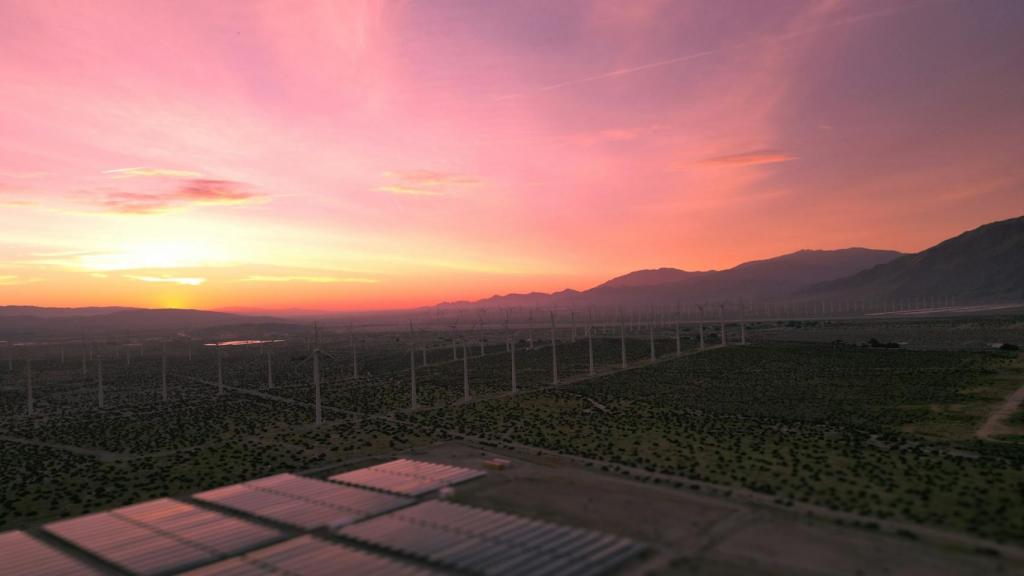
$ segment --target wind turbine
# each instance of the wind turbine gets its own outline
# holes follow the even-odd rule
[[[357,356],[355,344],[353,328],[350,322],[349,332],[352,363],[352,375],[353,379],[358,378],[358,371]]]
[[[468,402],[470,398],[470,387],[469,380],[468,361],[468,357],[465,340],[464,338],[462,343],[463,351],[463,379],[464,401]]]
[[[483,356],[485,355],[485,339],[483,336],[484,320],[486,312],[486,309],[481,309],[478,313],[478,335],[480,342],[480,355]]]
[[[223,395],[224,393],[223,378],[221,346],[220,342],[215,343],[216,351],[217,364],[218,386],[218,395]]]
[[[649,332],[650,354],[650,359],[653,363],[656,359],[656,355],[654,333],[654,325],[655,317],[653,304],[650,311],[650,317],[648,322]]]
[[[417,410],[417,395],[416,372],[416,353],[414,331],[412,321],[409,322],[410,333],[410,353],[411,395],[411,410]]]
[[[676,354],[677,356],[681,355],[681,349],[680,326],[680,308],[678,300],[677,302],[675,316],[675,334]]]
[[[166,340],[162,345],[161,387],[162,400],[166,403],[168,399],[167,388],[167,365],[166,344]]]
[[[622,311],[620,307],[619,313],[620,333],[621,355],[621,366],[623,369],[627,368],[626,341],[625,336],[625,323]]]
[[[273,373],[272,356],[271,351],[269,346],[265,349],[267,360],[267,385],[268,389],[273,389]]]
[[[534,349],[533,326],[533,309],[531,308],[529,312],[528,323],[529,321],[529,336],[528,334],[529,349],[532,350]]]
[[[556,327],[554,313],[553,311],[550,312],[551,326],[552,361],[552,384],[557,385],[559,381],[558,374],[557,352],[556,331]]]
[[[727,344],[726,329],[724,312],[725,306],[724,302],[719,304],[720,312],[721,338],[721,345],[724,346]]]
[[[29,417],[33,415],[34,400],[33,395],[33,383],[31,363],[31,358],[29,357],[26,361],[27,387],[27,411]]]
[[[699,333],[700,349],[705,349],[704,324],[704,315],[705,305],[699,304],[698,303],[697,307],[699,311]]]
[[[455,335],[456,333],[457,327],[461,319],[461,309],[457,314],[454,322],[451,326],[452,359],[452,361],[458,360],[457,349],[457,344]]]
[[[313,375],[314,393],[315,415],[315,424],[320,425],[322,421],[321,386],[320,361],[320,356],[323,355],[334,360],[336,358],[321,350],[318,325],[315,321],[313,324],[314,334],[312,352],[303,362],[311,358],[313,362]]]
[[[587,328],[588,348],[589,370],[589,375],[593,376],[595,373],[594,355],[593,344],[593,311],[591,307],[588,314],[588,324]]]
[[[745,334],[745,307],[742,299],[741,298],[739,311],[740,317],[740,333],[741,345],[746,345]]]
[[[97,355],[97,366],[98,388],[98,404],[100,409],[105,409],[104,386],[103,373],[102,356],[102,352]]]

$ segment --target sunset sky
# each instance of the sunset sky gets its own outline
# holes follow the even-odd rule
[[[404,307],[518,291],[587,288],[629,270],[664,266],[710,270],[806,248],[867,247],[917,251],[971,227],[1024,213],[1024,7],[1020,0],[824,1],[488,1],[302,2],[0,0],[0,304],[353,309]]]

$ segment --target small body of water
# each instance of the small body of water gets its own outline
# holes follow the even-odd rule
[[[283,342],[284,340],[277,339],[275,340],[236,340],[204,344],[206,346],[239,346],[261,344]]]

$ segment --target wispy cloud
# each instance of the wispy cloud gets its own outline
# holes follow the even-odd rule
[[[26,277],[14,275],[0,275],[0,286],[10,286],[30,284],[42,281],[42,279],[38,277]]]
[[[241,282],[275,282],[279,283],[290,282],[319,283],[361,283],[365,284],[378,283],[379,281],[373,278],[357,277],[314,276],[292,275],[277,276],[279,275],[251,275],[238,280]]]
[[[152,177],[191,178],[200,178],[202,174],[194,171],[162,168],[137,167],[106,170],[103,173],[115,178]]]
[[[770,164],[787,162],[797,160],[799,157],[776,150],[765,149],[719,156],[707,158],[699,161],[696,163],[702,166],[717,167],[739,167],[755,165]]]
[[[408,170],[410,171],[386,172],[385,176],[397,182],[378,186],[376,190],[393,194],[419,196],[436,196],[445,194],[453,188],[478,184],[479,180],[471,176],[459,173],[445,172],[430,170]]]
[[[174,277],[156,276],[134,275],[124,275],[125,278],[151,283],[171,283],[180,285],[197,286],[204,284],[207,278],[197,277]]]
[[[134,192],[113,192],[106,195],[100,202],[101,206],[111,212],[123,214],[154,214],[196,206],[225,205],[233,205],[251,202],[260,198],[258,194],[248,190],[239,183],[225,180],[199,179],[192,179],[173,189],[163,192],[146,193]]]

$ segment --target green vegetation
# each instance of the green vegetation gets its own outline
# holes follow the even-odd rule
[[[552,389],[550,342],[518,340],[516,358],[519,395],[511,396],[511,360],[501,334],[478,334],[467,346],[472,403],[463,403],[463,347],[457,342],[454,361],[449,335],[368,334],[355,340],[360,375],[353,378],[349,341],[325,342],[322,395],[326,424],[313,425],[311,367],[305,342],[280,343],[269,348],[275,387],[266,387],[267,355],[254,346],[220,350],[226,394],[217,395],[217,355],[213,349],[196,347],[191,362],[181,348],[171,351],[167,403],[162,400],[159,356],[105,359],[105,406],[100,409],[93,363],[84,379],[78,361],[64,364],[54,357],[34,359],[33,415],[28,416],[23,362],[0,376],[0,481],[6,486],[0,505],[0,530],[169,494],[182,494],[286,470],[299,470],[434,442],[461,434],[521,450],[546,449],[593,460],[598,468],[681,487],[702,481],[759,492],[784,505],[811,504],[875,518],[903,520],[958,530],[1004,541],[1024,541],[1024,442],[1013,436],[987,441],[974,439],[975,431],[996,406],[1022,384],[1021,360],[1014,351],[941,351],[950,331],[916,321],[908,330],[917,330],[909,348],[884,348],[834,343],[861,341],[856,332],[871,333],[879,342],[902,341],[901,335],[870,321],[849,329],[829,324],[763,325],[749,332],[761,344],[728,347],[672,359],[676,344],[671,329],[656,334],[658,363],[649,364],[649,339],[641,328],[627,334],[628,371],[620,371],[620,344],[616,328],[593,339],[597,377],[589,379],[587,339],[558,341],[558,372],[563,385]],[[419,411],[410,413],[409,348],[416,348]],[[696,334],[687,328],[681,341],[685,352],[695,351]],[[1018,431],[1024,418],[1020,411],[1007,422]],[[777,341],[799,332],[806,343]],[[709,344],[718,343],[710,328],[706,333]],[[990,321],[956,320],[981,326]],[[392,421],[366,415],[392,415]]]

